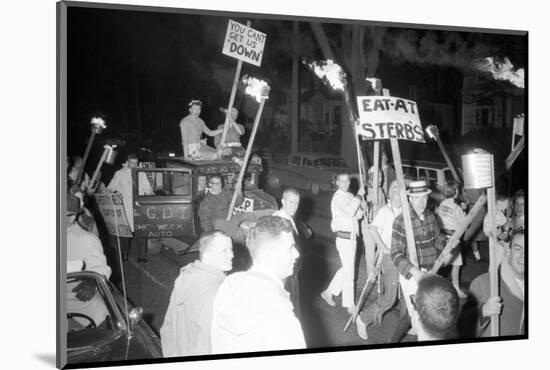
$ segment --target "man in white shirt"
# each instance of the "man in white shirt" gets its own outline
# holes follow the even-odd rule
[[[321,293],[321,297],[331,306],[336,306],[331,296],[342,294],[342,306],[347,308],[349,314],[353,314],[355,310],[354,293],[354,271],[356,247],[356,240],[359,230],[358,220],[363,217],[363,211],[360,198],[365,194],[365,189],[360,188],[356,197],[348,191],[350,183],[350,179],[348,173],[341,173],[337,175],[336,182],[338,189],[334,194],[331,203],[331,211],[332,215],[331,226],[332,231],[336,233],[336,238],[335,242],[342,266],[335,274],[326,290]]]
[[[292,349],[301,349],[306,347],[305,341],[301,325],[294,313],[288,292],[284,289],[283,280],[292,274],[294,264],[299,255],[295,247],[292,224],[287,220],[276,216],[264,216],[248,232],[246,243],[252,258],[252,267],[248,271],[234,273],[227,277],[220,287],[214,301],[212,324],[212,353],[241,353],[257,351],[270,351]]]
[[[399,283],[399,272],[396,268],[391,259],[390,251],[392,238],[393,222],[397,216],[401,214],[401,202],[399,192],[398,184],[395,179],[389,186],[389,203],[380,208],[367,231],[375,242],[378,251],[382,254],[381,267],[381,280],[383,296],[379,298],[379,305],[373,305],[366,308],[363,315],[364,320],[358,315],[356,322],[358,334],[363,339],[367,339],[367,333],[366,328],[374,322],[381,323],[383,315],[395,305],[398,299]],[[373,259],[375,254],[373,250]]]
[[[129,226],[132,232],[134,231],[133,195],[133,190],[132,169],[138,168],[139,162],[137,156],[131,153],[127,157],[127,161],[120,170],[115,173],[107,188],[108,191],[113,191],[118,192],[122,195],[123,203]],[[122,254],[123,260],[127,260],[130,247],[134,243],[138,245],[138,262],[147,262],[146,253],[146,239],[142,238],[121,238],[122,245]],[[154,195],[153,190],[145,173],[138,173],[138,189],[140,195]]]
[[[295,188],[288,188],[283,192],[281,202],[282,206],[280,210],[274,212],[273,215],[281,217],[288,220],[293,225],[294,235],[296,242],[296,247],[301,257],[302,251],[300,243],[301,242],[298,230],[295,223],[294,218],[298,208],[300,200],[300,194]],[[298,257],[294,265],[294,273],[285,280],[285,288],[289,291],[291,300],[297,317],[300,318],[301,316],[299,281],[298,276],[301,266],[302,258]]]

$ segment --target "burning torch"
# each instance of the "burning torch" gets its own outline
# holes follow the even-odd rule
[[[455,168],[452,163],[448,154],[440,138],[439,133],[438,127],[434,125],[430,125],[425,128],[427,134],[431,139],[436,141],[451,171],[454,178],[459,184],[461,181],[457,173]]]
[[[242,77],[242,82],[246,85],[245,94],[254,97],[259,104],[258,110],[256,115],[246,151],[242,162],[240,171],[226,219],[226,221],[230,222],[237,197],[240,192],[242,187],[242,183],[249,158],[263,109],[266,101],[269,97],[270,87],[265,81],[246,75]]]
[[[344,97],[344,100],[348,114],[349,120],[353,125],[353,129],[357,152],[359,170],[360,186],[364,189],[364,176],[366,173],[365,163],[361,154],[357,132],[357,118],[352,107],[349,90],[347,85],[346,74],[341,67],[332,60],[330,59],[318,63],[314,62],[307,64],[319,78],[326,84],[331,86],[335,90],[342,92]]]
[[[83,161],[75,180],[75,183],[80,185],[82,174],[88,157],[91,149],[92,144],[96,134],[101,134],[102,131],[107,127],[104,120],[100,117],[93,117],[91,120],[91,134],[83,157]]]

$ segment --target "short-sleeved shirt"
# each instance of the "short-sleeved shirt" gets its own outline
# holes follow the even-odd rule
[[[239,134],[237,130],[232,126],[230,126],[227,131],[225,143],[234,143],[241,144],[240,140],[241,134]],[[215,139],[215,144],[217,147],[221,141],[221,136],[223,135],[217,135]],[[217,128],[218,130],[220,129],[224,130],[224,124],[220,124]],[[238,124],[237,125],[244,131],[244,127],[242,125]]]
[[[456,204],[452,198],[450,198],[442,201],[437,208],[435,212],[440,222],[441,228],[449,231],[453,231],[457,230],[464,221],[466,217],[465,213],[460,206]]]
[[[391,204],[387,204],[379,209],[371,224],[377,228],[382,240],[387,248],[391,248],[392,239],[393,223],[396,217],[401,214],[401,208],[395,208],[391,207]]]
[[[198,143],[205,128],[207,128],[205,122],[200,118],[196,118],[189,114],[181,120],[180,125],[181,132],[182,138],[182,142],[185,142],[184,138],[187,138],[187,144],[194,144]]]

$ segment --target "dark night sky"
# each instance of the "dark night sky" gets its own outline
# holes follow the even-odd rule
[[[227,24],[229,17],[221,16],[177,14],[68,7],[68,94],[69,98],[68,143],[68,154],[82,153],[88,136],[90,117],[99,114],[105,115],[109,127],[104,136],[116,137],[127,132],[141,132],[146,136],[179,143],[178,122],[187,113],[186,104],[191,98],[200,98],[205,104],[202,116],[208,124],[219,119],[218,107],[227,104],[237,60],[221,54]],[[389,28],[378,68],[378,74],[393,92],[406,94],[405,87],[415,82],[421,84],[425,75],[439,69],[447,70],[451,79],[460,80],[461,71],[468,69],[472,59],[494,55],[508,56],[518,68],[526,65],[525,37],[460,32],[427,31],[395,28]],[[252,27],[268,34],[261,68],[244,63],[243,72],[268,80],[274,92],[278,86],[290,86],[292,39],[292,22],[241,17],[237,13],[232,19],[241,23],[251,19]],[[309,59],[322,58],[308,24],[304,21],[299,25],[302,32],[301,55]],[[341,26],[337,24],[323,25],[332,42],[338,45]],[[302,81],[312,79],[311,73],[301,73]],[[456,90],[448,93],[455,96],[460,90],[460,83],[454,83]],[[238,93],[236,106],[241,98]]]

